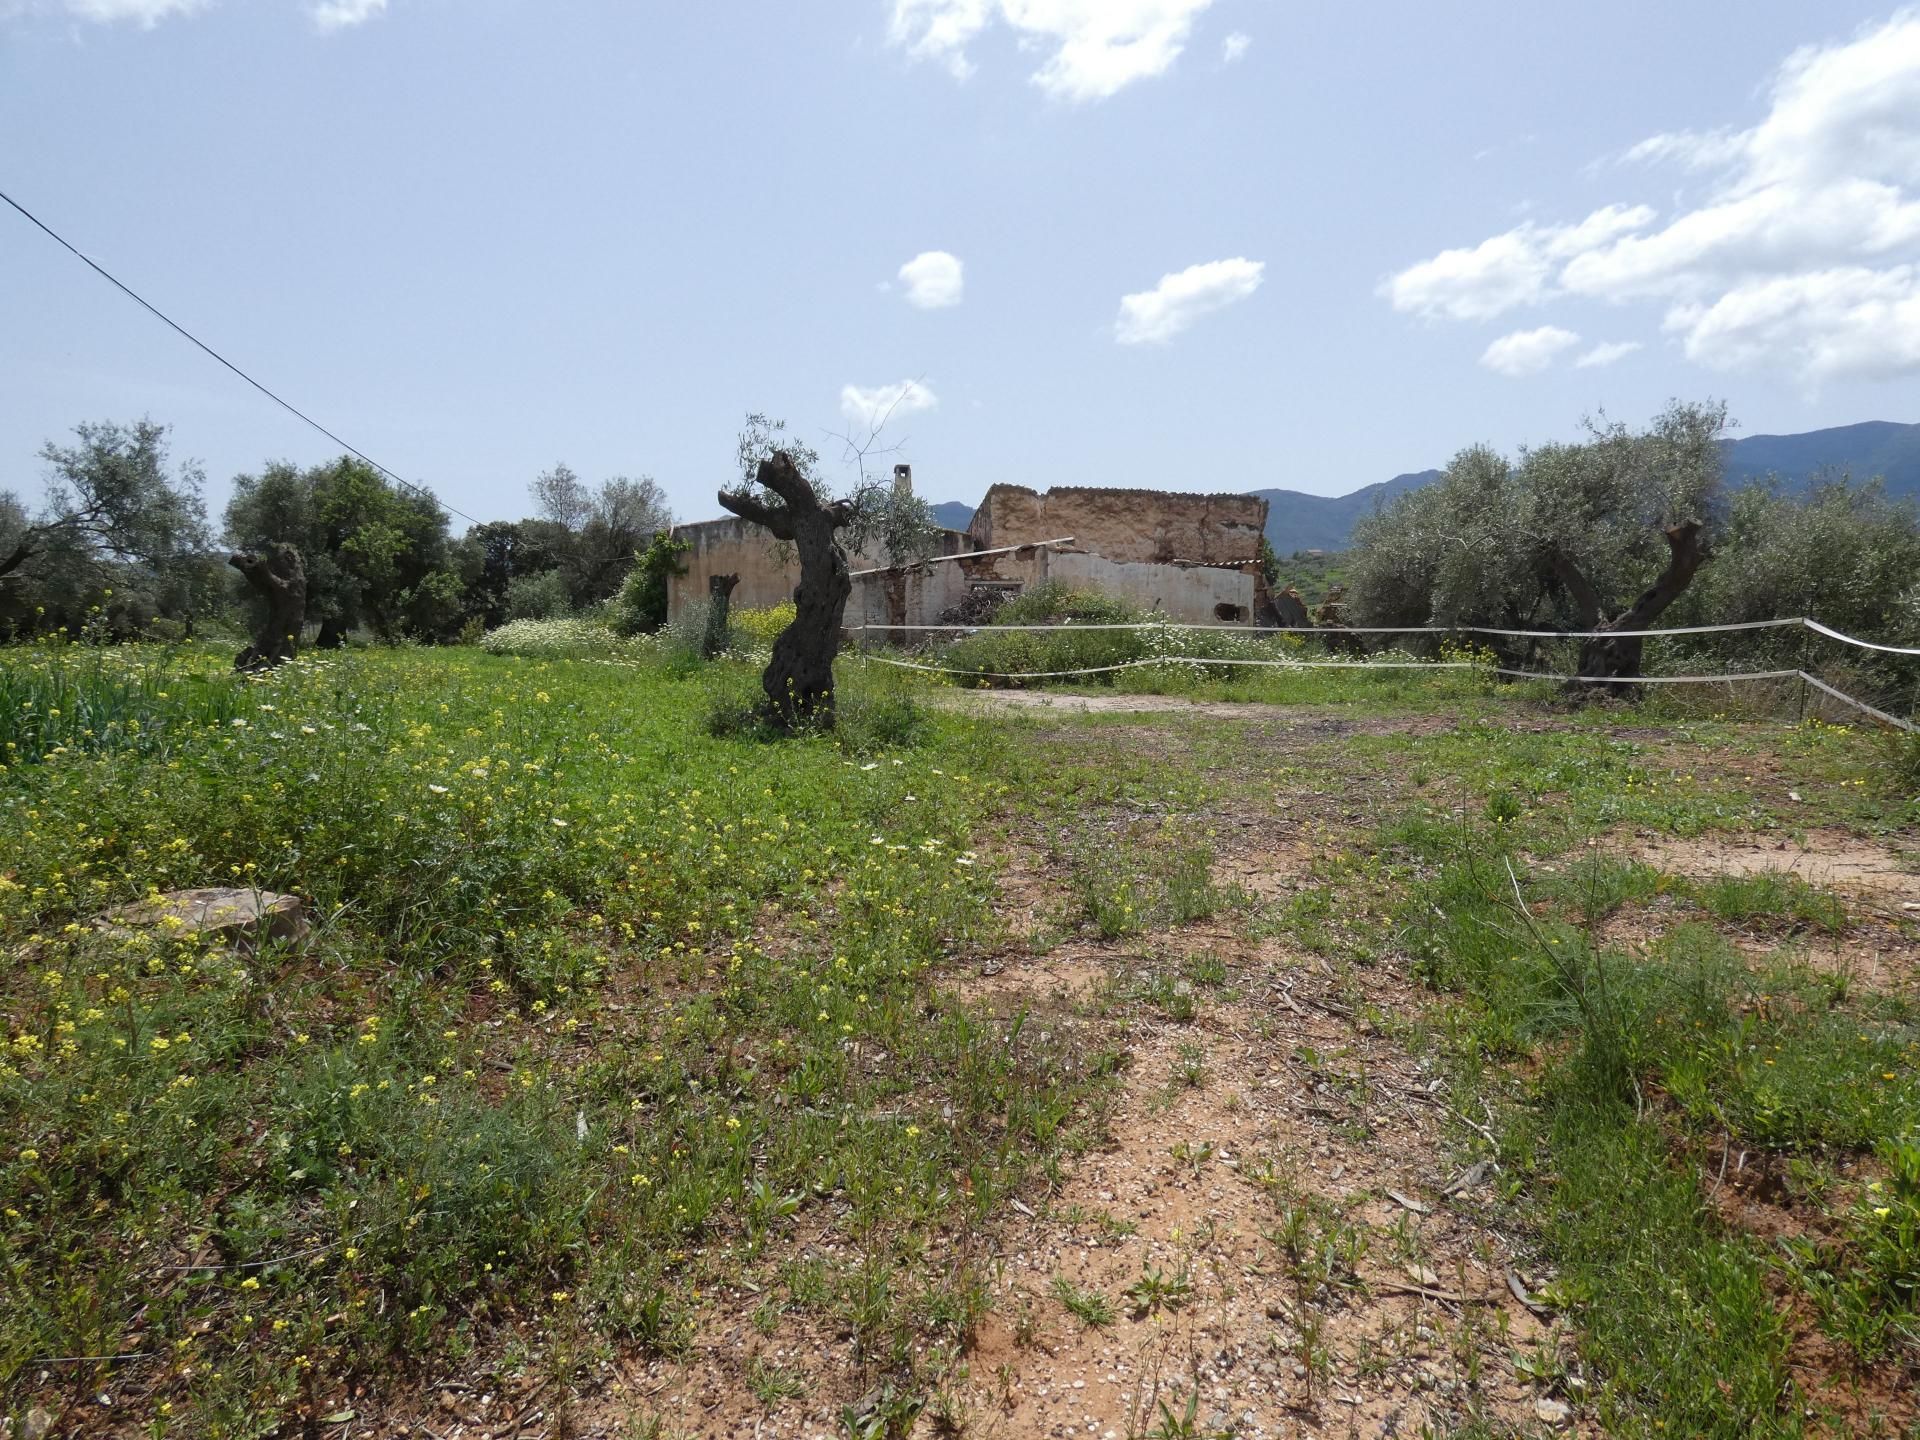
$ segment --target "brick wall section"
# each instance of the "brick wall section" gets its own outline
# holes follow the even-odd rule
[[[1267,517],[1267,502],[1259,497],[1228,494],[1199,495],[1146,490],[1058,487],[1042,493],[1023,486],[998,484],[991,487],[972,521],[970,532],[980,549],[1072,536],[1075,547],[1117,562],[1184,562],[1235,567],[1255,560]]]

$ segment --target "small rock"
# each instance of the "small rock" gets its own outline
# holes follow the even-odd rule
[[[44,1440],[51,1432],[55,1423],[56,1417],[43,1408],[36,1406],[28,1411],[22,1424],[21,1435],[23,1440]]]
[[[93,921],[95,928],[109,932],[124,932],[133,928],[161,928],[175,933],[205,935],[247,953],[266,940],[300,940],[309,930],[304,904],[295,896],[250,888],[212,887],[166,892],[104,912]]]
[[[1541,1422],[1556,1426],[1565,1425],[1571,1418],[1571,1408],[1563,1402],[1554,1399],[1542,1397],[1535,1402],[1534,1413]]]

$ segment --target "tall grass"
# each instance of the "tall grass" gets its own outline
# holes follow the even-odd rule
[[[56,752],[127,752],[152,754],[182,743],[188,736],[230,723],[248,709],[248,681],[233,674],[229,657],[193,650],[57,645],[17,649],[0,666],[0,764],[35,763]]]
[[[207,679],[222,708],[193,710],[162,748],[100,747],[0,773],[0,1284],[0,1404],[68,1409],[72,1394],[129,1394],[115,1421],[154,1435],[253,1436],[355,1406],[354,1385],[459,1363],[525,1367],[559,1382],[605,1346],[675,1349],[709,1295],[740,1283],[858,1334],[861,1351],[903,1378],[950,1363],[985,1299],[970,1247],[941,1245],[1000,1211],[1011,1186],[1073,1139],[1096,1079],[1067,1047],[1019,1045],[1000,1022],[959,1006],[940,986],[940,965],[990,933],[989,882],[967,845],[992,805],[995,743],[967,722],[851,688],[852,732],[758,749],[702,733],[696,693],[652,665],[613,668],[443,649],[371,653],[282,668],[264,680]],[[166,933],[106,934],[85,923],[102,906],[159,888],[238,881],[305,896],[317,923],[308,943],[242,956]],[[77,678],[19,653],[0,656],[0,680],[37,707],[56,694],[177,700],[170,658],[130,651]],[[782,1238],[802,1225],[833,1258],[819,1288],[784,1283]],[[122,736],[148,735],[150,712],[123,699]],[[49,1369],[46,1357],[139,1356]]]
[[[1624,899],[1649,893],[1649,872],[1596,857],[1553,875],[1528,876],[1513,828],[1460,826],[1398,832],[1438,869],[1405,914],[1423,975],[1460,995],[1471,1052],[1489,1061],[1524,1056],[1539,1066],[1535,1104],[1519,1110],[1501,1157],[1531,1182],[1528,1215],[1561,1270],[1554,1297],[1581,1322],[1585,1354],[1604,1378],[1597,1399],[1601,1421],[1614,1433],[1712,1435],[1799,1434],[1820,1406],[1795,1373],[1792,1326],[1776,1295],[1783,1282],[1797,1283],[1864,1363],[1876,1358],[1890,1333],[1920,1339],[1913,1282],[1916,1247],[1887,1240],[1891,1205],[1836,1245],[1788,1264],[1782,1252],[1719,1224],[1702,1198],[1713,1182],[1690,1158],[1739,1150],[1780,1169],[1835,1153],[1866,1151],[1920,1127],[1920,1081],[1909,1061],[1920,1038],[1915,1012],[1905,1002],[1849,993],[1826,977],[1791,972],[1757,975],[1709,925],[1681,923],[1645,952],[1630,954],[1597,942],[1594,926]],[[1792,894],[1760,897],[1770,906],[1831,924],[1830,911]],[[1720,910],[1754,898],[1706,888],[1700,900]],[[1807,1276],[1849,1275],[1823,1288]]]

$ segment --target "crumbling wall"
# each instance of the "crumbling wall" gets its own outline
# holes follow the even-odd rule
[[[1116,561],[1077,550],[1053,553],[1050,562],[1050,577],[1078,588],[1091,588],[1149,610],[1160,611],[1173,620],[1196,623],[1245,623],[1253,621],[1257,579],[1252,565],[1244,569],[1215,566]]]
[[[969,532],[978,548],[988,548],[1072,537],[1076,548],[1120,562],[1184,562],[1206,565],[1237,565],[1255,561],[1267,518],[1267,502],[1260,497],[1228,494],[1200,495],[1132,489],[1057,487],[1043,493],[1023,486],[999,484],[991,487],[974,517]]]
[[[1044,547],[1025,547],[1016,551],[987,555],[949,552],[957,557],[854,576],[854,591],[847,610],[847,625],[875,627],[867,632],[875,643],[910,640],[909,634],[889,637],[879,627],[939,624],[946,613],[963,607],[974,587],[983,586],[1019,593],[1047,579],[1050,554]]]
[[[668,618],[677,620],[687,602],[707,596],[710,576],[736,574],[740,577],[731,599],[734,609],[760,609],[790,600],[799,581],[799,564],[789,547],[781,547],[764,528],[740,518],[731,517],[676,526],[673,535],[689,544],[689,550],[681,557],[685,572],[668,579]],[[886,565],[885,556],[874,549],[848,555],[850,567],[855,571]],[[938,553],[949,554],[970,548],[966,532],[943,531]],[[884,609],[874,623],[884,620]]]

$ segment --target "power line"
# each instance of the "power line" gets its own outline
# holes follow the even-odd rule
[[[486,523],[448,504],[424,487],[408,481],[349,443],[267,387],[194,335],[81,251],[4,191],[0,191],[0,198],[53,240],[150,313],[227,369],[290,413],[397,484],[415,492],[475,525]]]

